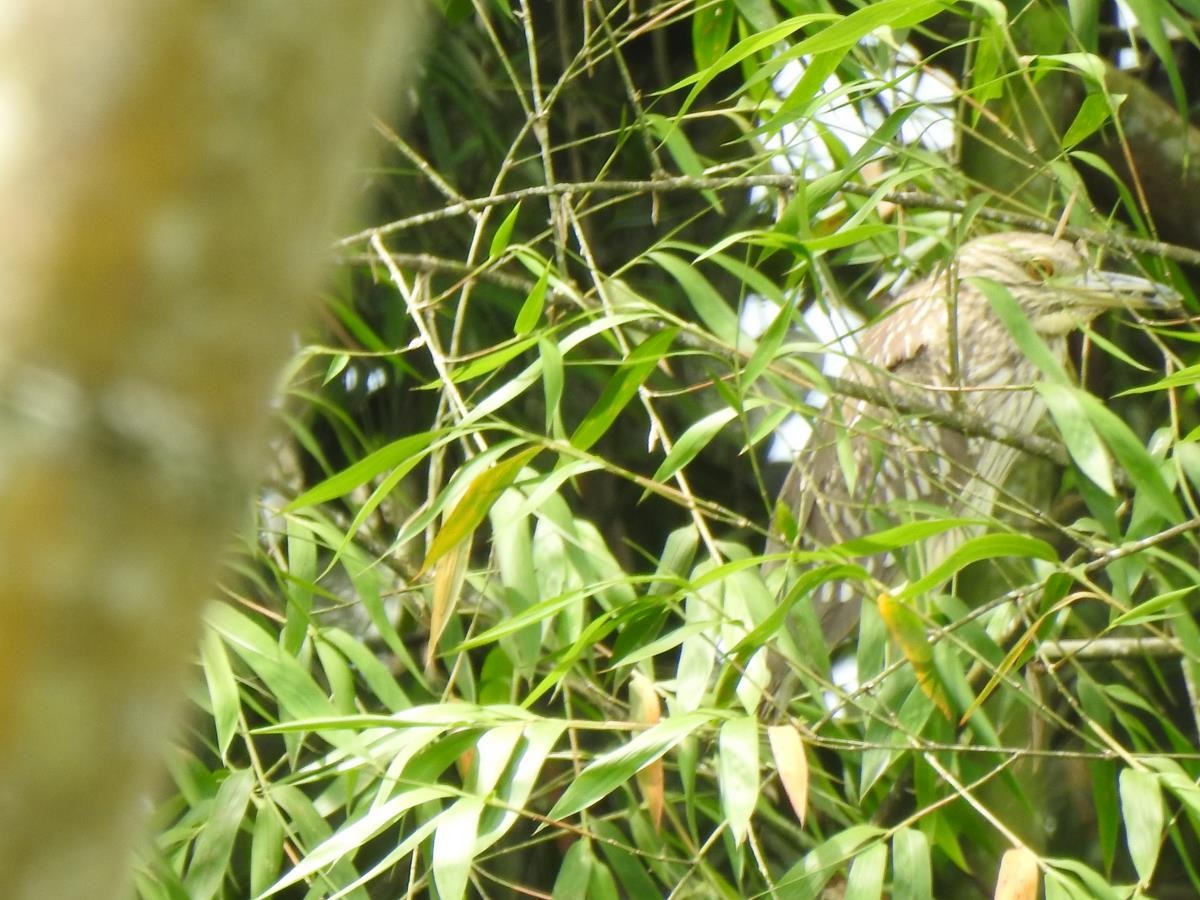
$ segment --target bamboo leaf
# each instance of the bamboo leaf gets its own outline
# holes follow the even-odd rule
[[[1150,883],[1156,866],[1163,839],[1164,811],[1160,783],[1154,773],[1128,768],[1121,772],[1119,779],[1119,790],[1126,836],[1126,844],[1142,885]]]
[[[544,307],[549,281],[549,265],[545,264],[541,274],[523,303],[514,324],[514,334],[518,336],[524,336],[534,329],[540,318]]]
[[[702,712],[692,712],[670,717],[634,738],[626,744],[597,758],[570,784],[548,814],[550,819],[561,819],[575,814],[602,799],[618,786],[628,781],[642,768],[660,757],[685,738],[712,722],[714,715]]]
[[[758,722],[753,716],[740,716],[725,722],[720,728],[718,743],[718,775],[722,808],[736,846],[744,841],[749,830],[750,820],[758,799],[759,771]]]
[[[494,259],[500,256],[507,248],[521,208],[521,204],[519,200],[514,207],[500,224],[491,242],[489,250],[489,259]]]
[[[809,788],[809,769],[803,740],[796,727],[789,724],[768,727],[767,732],[769,744],[779,777],[793,811],[800,824],[804,825],[807,813],[807,803]]]
[[[325,502],[345,495],[388,469],[401,466],[411,469],[422,459],[427,449],[435,439],[447,433],[443,430],[418,433],[395,441],[369,454],[352,465],[321,482],[303,493],[285,506],[282,512],[286,513]]]
[[[901,651],[911,666],[922,691],[948,719],[953,718],[949,698],[934,663],[933,649],[929,642],[921,619],[902,601],[885,592],[878,597],[878,608],[890,634],[900,647]]]
[[[541,447],[530,447],[486,470],[468,487],[435,536],[423,562],[418,570],[417,577],[428,571],[431,566],[474,533],[503,491],[510,486],[524,467],[541,451]]]
[[[1040,881],[1040,874],[1037,856],[1025,846],[1006,851],[1002,858],[995,890],[993,896],[994,900],[1038,900]]]
[[[678,332],[674,327],[650,336],[633,350],[607,384],[601,396],[571,436],[570,443],[579,450],[587,450],[604,435],[620,413],[635,395],[645,380],[665,355]]]

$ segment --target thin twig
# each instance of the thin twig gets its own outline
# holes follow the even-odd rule
[[[681,176],[650,180],[615,180],[561,183],[531,187],[447,205],[439,209],[417,214],[347,236],[336,242],[335,246],[342,247],[366,241],[377,235],[385,235],[478,210],[530,198],[582,193],[656,193],[682,191],[746,190],[752,187],[771,187],[793,190],[805,183],[805,179],[791,175],[748,175],[723,177],[703,177]],[[1146,253],[1200,267],[1200,251],[1168,243],[1089,229],[1071,227],[1063,230],[1063,237],[1125,252]],[[931,209],[959,213],[968,212],[968,202],[921,191],[901,191],[882,194],[879,199],[899,206]],[[1025,214],[986,208],[973,211],[978,218],[1015,228],[1050,234],[1056,230],[1058,222]],[[845,183],[838,188],[844,193],[866,197],[874,196],[875,190],[867,186]]]

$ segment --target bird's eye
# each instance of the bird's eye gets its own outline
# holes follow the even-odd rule
[[[1055,275],[1055,267],[1053,261],[1043,257],[1035,257],[1028,260],[1025,264],[1025,268],[1026,272],[1031,278],[1044,281]]]

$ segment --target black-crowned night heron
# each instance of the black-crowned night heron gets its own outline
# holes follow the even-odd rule
[[[962,245],[952,264],[899,295],[880,320],[862,333],[859,354],[850,361],[842,378],[868,387],[904,406],[951,412],[957,409],[1019,435],[1032,433],[1045,407],[1031,386],[1040,376],[972,279],[985,278],[1003,285],[1056,359],[1066,361],[1068,334],[1110,308],[1175,305],[1179,298],[1171,289],[1142,278],[1094,269],[1081,249],[1065,241],[1036,233],[1008,232],[978,238]],[[780,499],[794,514],[798,549],[824,548],[916,518],[915,507],[936,507],[958,517],[983,518],[991,513],[999,490],[1021,451],[859,399],[841,399],[830,404],[785,482]],[[853,581],[827,581],[815,590],[811,599],[829,645],[845,640],[857,623],[864,592],[894,587],[916,568],[926,572],[972,533],[961,527],[925,541],[907,569],[892,553],[861,559],[875,579],[875,588]],[[776,540],[768,550],[786,549]]]

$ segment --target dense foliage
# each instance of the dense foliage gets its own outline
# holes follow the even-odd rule
[[[1098,3],[740,0],[551,3],[447,0],[413,116],[404,128],[377,121],[385,164],[371,176],[372,228],[337,241],[342,266],[288,376],[272,470],[259,499],[256,526],[209,614],[190,730],[170,760],[174,781],[138,880],[143,896],[815,897],[844,887],[846,897],[991,896],[1005,850],[1011,872],[1036,863],[1048,897],[1193,896],[1200,810],[1200,633],[1193,620],[1197,508],[1196,334],[1185,319],[1147,323],[1123,314],[1100,320],[1075,346],[1077,377],[1049,371],[1054,415],[1016,473],[994,520],[909,607],[904,629],[866,608],[856,648],[860,687],[835,684],[827,649],[804,613],[807,592],[825,579],[852,577],[861,546],[820,550],[802,586],[785,593],[759,570],[787,452],[768,452],[782,426],[821,415],[831,321],[871,320],[891,289],[933,268],[969,235],[1007,227],[1063,229],[1188,294],[1186,252],[1158,240],[1194,243],[1177,187],[1185,183],[1195,3],[1141,0],[1121,22]],[[936,514],[923,525],[891,530],[878,541],[901,553],[939,528]],[[790,659],[789,691],[768,691],[768,645]],[[1172,165],[1163,142],[1182,148],[1177,180],[1144,169]]]

